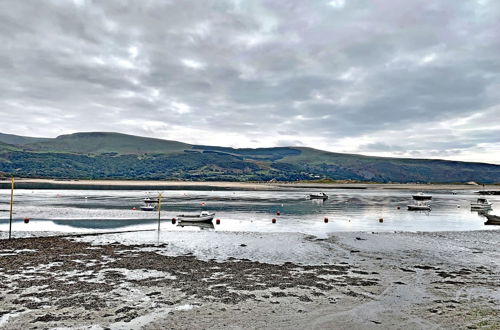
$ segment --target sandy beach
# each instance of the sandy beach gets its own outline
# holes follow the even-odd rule
[[[11,329],[59,328],[98,329],[243,329],[347,329],[498,329],[500,325],[500,236],[498,231],[419,233],[374,233],[370,232],[340,233],[321,238],[297,233],[181,232],[146,232],[68,237],[22,238],[11,241],[0,240],[0,285],[1,289],[0,328]]]
[[[500,185],[486,185],[456,184],[408,184],[390,183],[386,184],[378,183],[311,183],[257,182],[211,182],[179,181],[115,180],[67,180],[45,179],[16,179],[16,187],[22,189],[86,189],[107,190],[118,189],[141,190],[197,189],[216,189],[239,190],[282,190],[298,188],[341,189],[391,189],[418,190],[428,191],[431,190],[468,190],[473,191],[484,190],[500,190]],[[0,189],[10,189],[10,180],[0,180]]]

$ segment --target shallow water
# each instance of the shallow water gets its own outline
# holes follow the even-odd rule
[[[174,190],[164,192],[165,199],[162,204],[161,227],[165,230],[201,230],[259,232],[297,232],[318,235],[342,231],[452,231],[498,229],[498,226],[484,226],[485,218],[470,210],[470,203],[479,197],[468,190],[454,194],[450,191],[432,191],[432,212],[408,212],[406,207],[411,201],[411,195],[418,191],[377,189],[356,190],[348,189],[322,189],[331,197],[326,201],[306,200],[307,194],[319,191],[313,189],[293,189],[284,191],[214,191]],[[13,231],[87,232],[150,229],[157,228],[158,212],[145,212],[137,210],[148,192],[131,191],[45,190],[20,190],[15,191],[15,199]],[[198,212],[202,210],[213,211],[221,221],[221,225],[199,227],[174,225],[170,219],[185,212]],[[8,230],[8,205],[10,190],[0,190],[0,231]],[[500,208],[500,196],[488,196],[493,203],[493,214]],[[29,225],[23,222],[23,218],[30,218]],[[272,217],[278,219],[274,225],[271,221]],[[152,198],[157,192],[149,192]],[[325,216],[330,220],[324,224]],[[378,222],[383,217],[383,223]]]

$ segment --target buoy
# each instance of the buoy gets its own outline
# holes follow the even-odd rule
[[[280,216],[280,211],[277,211],[276,214],[278,216]]]
[[[457,205],[457,208],[460,208],[460,205]]]
[[[397,208],[399,211],[400,207],[400,206],[398,206]]]
[[[325,224],[326,222],[327,224],[329,220],[326,216],[324,219]]]
[[[219,225],[220,223],[220,219],[216,219],[216,224]]]
[[[383,218],[379,218],[379,223],[383,223],[384,219]]]
[[[274,217],[272,220],[272,223],[276,223],[276,219]]]
[[[29,218],[24,218],[24,223],[27,223],[25,224],[29,223],[30,218],[29,220]]]
[[[172,224],[175,224],[176,222],[176,218],[172,218],[171,220]]]
[[[133,207],[132,210],[136,210],[136,207]]]

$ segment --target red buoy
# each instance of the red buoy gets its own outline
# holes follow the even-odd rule
[[[25,224],[29,223],[30,218],[29,220],[29,218],[24,218],[24,223],[27,223]]]
[[[276,214],[278,216],[280,216],[280,211],[277,211]]]
[[[326,216],[324,219],[325,224],[326,222],[327,224],[329,220]]]
[[[276,219],[274,217],[272,220],[272,223],[276,223]]]
[[[399,211],[400,207],[400,206],[398,206],[397,208]]]
[[[379,218],[379,223],[383,223],[384,219],[383,221],[383,218]]]
[[[136,210],[136,207],[133,207],[132,210]]]
[[[216,224],[219,225],[220,223],[220,219],[216,219]]]
[[[176,222],[176,218],[172,218],[171,220],[172,224],[175,224]]]

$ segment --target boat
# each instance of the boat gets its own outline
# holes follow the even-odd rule
[[[488,225],[500,225],[500,216],[487,214],[483,214],[487,219],[487,221],[483,224]]]
[[[192,222],[205,222],[212,221],[215,215],[215,213],[210,213],[206,211],[203,211],[199,214],[182,214],[177,216],[177,220],[179,221]]]
[[[432,198],[432,196],[431,195],[425,194],[422,192],[417,193],[419,194],[412,195],[412,197],[413,199],[418,201],[431,200]]]
[[[213,223],[211,222],[203,222],[197,221],[199,222],[187,221],[179,221],[177,225],[178,226],[182,227],[182,228],[186,226],[189,227],[197,227],[201,229],[201,230],[208,229],[215,229],[215,227]]]
[[[328,195],[324,194],[326,193],[323,193],[319,194],[311,194],[309,195],[309,199],[320,199],[324,200],[328,199]]]
[[[149,203],[146,203],[146,205],[140,207],[141,210],[144,211],[153,211],[157,210],[157,205]]]
[[[144,203],[150,203],[148,204],[154,203],[158,203],[158,199],[157,198],[153,198],[147,197],[143,199]]]
[[[472,202],[471,205],[471,210],[488,210],[492,208],[492,203],[490,202],[485,198],[478,198],[476,202]]]
[[[416,202],[418,203],[408,205],[407,207],[409,211],[431,211],[431,206],[428,204],[420,202]]]
[[[483,191],[478,191],[475,193],[482,195],[500,195],[500,191],[492,190],[481,190]]]

